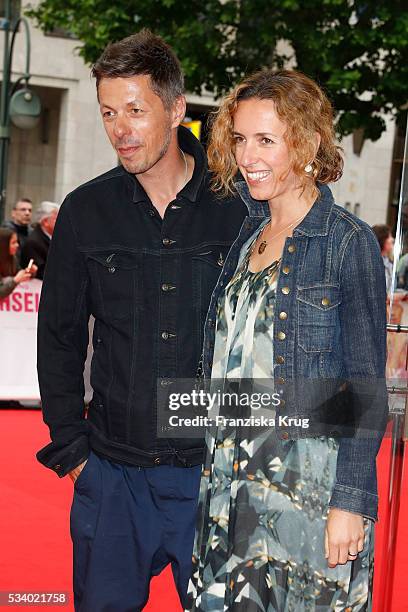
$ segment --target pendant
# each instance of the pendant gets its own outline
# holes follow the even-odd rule
[[[259,246],[258,249],[258,254],[262,254],[265,250],[267,245],[267,243],[266,241],[262,241]]]

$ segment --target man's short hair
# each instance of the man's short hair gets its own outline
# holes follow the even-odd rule
[[[21,202],[25,203],[29,203],[32,204],[32,200],[28,198],[24,197],[22,198],[20,198],[14,203],[13,208],[15,210],[17,210],[17,204]]]
[[[38,207],[35,212],[35,219],[38,224],[43,220],[48,217],[54,212],[59,210],[60,205],[56,203],[48,201],[42,201]]]
[[[147,29],[143,29],[137,33],[121,40],[108,45],[92,68],[92,76],[96,78],[97,89],[102,78],[127,78],[140,75],[149,75],[152,89],[161,99],[165,108],[169,110],[173,105],[175,101],[184,91],[184,81],[179,60],[169,45],[164,40]]]

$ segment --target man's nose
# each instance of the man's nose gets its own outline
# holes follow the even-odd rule
[[[130,133],[131,133],[131,128],[130,124],[125,116],[118,114],[115,121],[114,126],[114,133],[117,138],[121,138],[126,135]]]

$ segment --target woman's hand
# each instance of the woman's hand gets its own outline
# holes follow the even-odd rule
[[[33,265],[29,268],[26,269],[30,271],[29,272],[31,277],[35,277],[38,270],[38,268],[35,264],[31,264]]]
[[[16,284],[20,284],[21,282],[25,282],[30,280],[32,277],[31,273],[26,270],[28,269],[22,269],[15,275],[13,280]]]
[[[352,561],[357,558],[357,554],[363,550],[364,544],[364,526],[363,517],[364,516],[334,507],[329,510],[325,532],[325,556],[328,560],[328,567],[333,568],[340,564],[344,564],[348,561]]]

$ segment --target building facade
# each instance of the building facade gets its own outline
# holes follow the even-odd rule
[[[117,163],[117,158],[108,141],[104,132],[96,98],[94,81],[90,76],[90,70],[77,53],[78,41],[63,37],[44,35],[32,22],[31,85],[41,98],[43,108],[39,125],[34,130],[22,130],[12,127],[9,161],[7,195],[7,214],[17,197],[30,197],[36,205],[43,200],[62,201],[66,194],[80,184],[109,169]],[[391,172],[396,129],[393,121],[387,119],[387,130],[377,142],[366,141],[358,155],[352,136],[345,138],[341,144],[345,154],[345,169],[343,177],[333,188],[337,201],[372,225],[390,220],[389,206],[392,199],[391,176],[396,174]],[[188,96],[188,115],[194,119],[205,117],[205,113],[214,106],[214,101],[209,97]],[[25,61],[25,39],[22,31],[17,34],[13,63],[13,78],[23,74]],[[0,39],[0,66],[2,66],[2,43]],[[29,4],[29,0],[22,0],[22,10]]]

